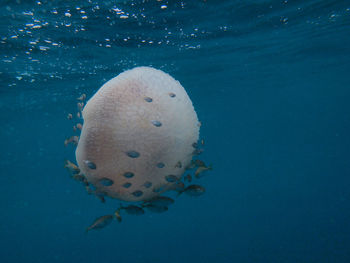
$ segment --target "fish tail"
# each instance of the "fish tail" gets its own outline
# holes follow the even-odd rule
[[[177,197],[178,197],[185,191],[183,190],[179,190],[176,192],[178,192],[176,196]]]

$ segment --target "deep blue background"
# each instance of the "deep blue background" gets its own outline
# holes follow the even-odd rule
[[[350,3],[346,1],[311,0],[307,1],[152,1],[5,1],[1,0],[0,85],[0,262],[142,262],[146,263],[177,262],[350,262],[350,120],[350,80]],[[103,205],[71,179],[63,167],[64,158],[74,159],[74,149],[63,145],[64,139],[72,133],[72,125],[66,118],[67,113],[76,111],[76,97],[83,92],[90,98],[104,82],[125,70],[142,64],[162,69],[180,81],[189,94],[202,123],[201,137],[205,139],[206,147],[202,159],[214,165],[214,170],[200,182],[208,189],[204,196],[196,198],[181,196],[166,214],[147,214],[141,217],[124,216],[122,224],[115,223],[102,230],[85,234],[84,230],[96,217],[113,211],[119,203],[110,199]],[[130,18],[121,19],[116,8],[122,9]]]

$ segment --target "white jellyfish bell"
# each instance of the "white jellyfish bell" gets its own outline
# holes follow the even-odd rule
[[[87,103],[83,110],[82,114],[84,121],[76,153],[76,157],[81,173],[85,175],[88,182],[95,186],[97,192],[102,193],[110,197],[126,201],[144,201],[154,197],[165,191],[172,189],[181,178],[186,168],[191,162],[199,134],[199,122],[191,101],[182,85],[169,75],[159,70],[149,67],[138,67],[131,70],[126,71],[104,84]]]

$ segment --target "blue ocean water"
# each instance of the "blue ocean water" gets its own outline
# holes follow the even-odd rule
[[[114,1],[48,1],[1,0],[0,17],[0,119],[2,124],[0,130],[0,262],[138,262],[142,263],[179,262],[318,262],[350,262],[350,126],[349,87],[350,57],[350,1],[323,0],[260,0],[252,1],[224,0],[220,1],[208,0],[158,1],[154,0]],[[74,160],[74,146],[64,146],[63,141],[72,134],[72,124],[66,119],[67,113],[76,112],[76,97],[85,92],[89,98],[109,79],[134,66],[152,66],[168,73],[181,82],[191,98],[202,125],[200,137],[205,139],[205,152],[199,157],[215,168],[198,182],[206,188],[205,196],[196,197],[180,196],[168,212],[160,214],[147,213],[143,216],[125,216],[120,224],[116,222],[101,230],[85,233],[85,229],[96,217],[113,212],[120,202],[108,198],[104,205],[70,178],[63,165],[65,159]]]

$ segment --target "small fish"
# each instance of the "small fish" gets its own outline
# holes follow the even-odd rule
[[[122,218],[120,214],[120,210],[118,210],[120,209],[116,210],[114,214],[118,222],[122,222]]]
[[[80,171],[79,167],[70,161],[69,160],[65,160],[64,168],[66,168],[72,175],[79,174],[80,172]]]
[[[77,131],[77,128],[74,124],[73,129],[74,132]]]
[[[204,140],[205,139],[200,139],[202,140],[200,142],[203,147],[205,143]]]
[[[192,180],[192,178],[190,174],[187,174],[184,178],[184,180],[190,183]]]
[[[195,163],[192,161],[191,162],[189,165],[187,165],[185,169],[188,170],[190,170],[196,167]]]
[[[193,164],[197,167],[204,166],[206,166],[204,162],[200,160],[196,159],[198,160],[192,160]]]
[[[174,175],[167,175],[166,177],[165,175],[165,180],[168,182],[172,183],[177,181],[178,179],[179,178]]]
[[[85,160],[83,161],[88,167],[89,168],[93,170],[95,170],[97,168],[95,163],[92,162],[88,160]]]
[[[125,207],[122,206],[118,209],[122,210],[121,209],[125,210],[125,212],[131,215],[140,215],[144,214],[144,210],[141,207],[133,205],[129,205]]]
[[[80,112],[77,112],[76,116],[77,114],[77,118],[80,118],[81,116]]]
[[[183,190],[185,187],[184,183],[179,181],[175,183],[170,186],[167,190],[168,192],[168,190],[170,191],[174,190],[173,191],[179,192],[183,191]]]
[[[85,188],[88,194],[91,195],[89,194],[93,194],[96,192],[92,189],[91,188],[89,184],[88,184],[84,186],[86,187]]]
[[[182,164],[181,161],[178,161],[175,166],[175,168],[182,168]]]
[[[190,196],[199,196],[205,193],[205,188],[199,185],[191,185],[187,187],[181,192],[179,192],[179,195],[183,192]]]
[[[99,178],[99,183],[100,183],[104,186],[109,186],[113,185],[114,181],[108,178],[101,178],[100,180]]]
[[[74,143],[72,144],[77,145],[79,140],[79,137],[77,136],[72,136],[68,138],[64,141],[64,145],[66,146],[71,143]]]
[[[73,116],[70,112],[67,116],[67,119],[70,120],[74,117]]]
[[[147,206],[148,205],[158,206],[162,207],[164,206],[168,206],[174,203],[174,200],[172,198],[165,196],[157,196],[145,201],[143,205]]]
[[[73,177],[72,178],[77,181],[80,182],[85,183],[86,179],[84,175],[82,174],[75,174],[71,176]]]
[[[148,205],[143,206],[151,212],[158,213],[166,212],[168,209],[168,207],[166,206],[158,206],[151,204],[146,204]]]
[[[86,227],[86,232],[87,232],[93,229],[101,229],[105,227],[110,224],[113,220],[114,216],[112,215],[107,215],[97,218],[87,229]]]
[[[82,124],[81,123],[77,123],[76,126],[77,129],[82,130]]]
[[[77,98],[78,99],[76,100],[85,101],[86,97],[86,94],[82,94],[81,96]]]
[[[84,104],[82,101],[81,103],[77,103],[78,110],[81,112],[83,110]]]
[[[208,166],[201,166],[199,167],[198,167],[195,173],[195,177],[198,178],[200,178],[204,175],[200,175],[204,172],[210,170],[212,170],[212,167],[210,166],[206,167]]]
[[[195,149],[192,153],[194,155],[200,155],[204,150],[205,149],[200,149],[199,148]]]

